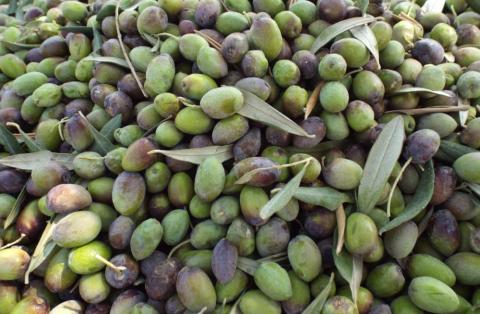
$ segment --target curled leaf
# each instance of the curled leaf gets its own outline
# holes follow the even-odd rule
[[[344,32],[361,25],[367,24],[375,21],[375,17],[355,17],[348,19],[344,20],[331,25],[321,32],[312,45],[310,50],[313,53],[319,52],[317,51],[324,46],[337,36]]]
[[[233,158],[232,149],[232,145],[226,145],[224,146],[210,146],[199,148],[186,149],[172,150],[154,150],[149,152],[149,154],[158,153],[174,159],[189,162],[195,164],[201,164],[205,159],[209,157],[213,157],[217,158],[221,162],[223,162],[232,158]]]
[[[338,238],[336,248],[336,254],[340,254],[342,250],[344,243],[344,238],[346,223],[346,216],[343,204],[337,208],[336,213],[337,228],[338,234]]]
[[[433,162],[430,160],[426,165],[424,170],[422,174],[416,191],[412,198],[407,205],[404,211],[398,216],[386,224],[380,229],[379,233],[382,234],[414,218],[427,206],[431,199],[433,194],[435,174],[434,173]]]
[[[252,93],[239,88],[243,95],[245,100],[245,104],[237,113],[252,120],[258,121],[268,125],[276,127],[286,132],[297,135],[311,138],[315,136],[309,134],[297,124],[285,115]]]
[[[459,96],[458,103],[458,107],[461,108],[467,108],[464,110],[459,111],[459,121],[461,126],[465,126],[468,119],[470,105],[470,101],[468,99],[464,99],[460,97]]]
[[[306,119],[309,117],[311,113],[314,109],[316,105],[319,101],[318,98],[321,90],[324,84],[324,82],[322,81],[320,82],[319,82],[311,94],[308,100],[305,108],[305,112],[304,119]]]
[[[389,177],[400,155],[403,146],[404,136],[405,138],[403,117],[399,116],[387,123],[372,147],[368,155],[366,163],[364,167],[363,174],[358,190],[357,208],[360,212],[367,213],[372,209],[381,197]]]

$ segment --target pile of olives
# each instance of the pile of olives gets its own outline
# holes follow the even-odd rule
[[[288,0],[67,0],[0,0],[0,314],[106,314],[281,314],[353,314],[480,313],[480,2],[476,0]]]

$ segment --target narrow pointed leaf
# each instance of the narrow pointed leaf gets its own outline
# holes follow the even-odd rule
[[[255,272],[259,265],[259,264],[260,263],[255,260],[248,258],[243,257],[239,257],[237,263],[237,268],[250,275],[253,276]]]
[[[324,46],[337,36],[346,31],[350,30],[355,27],[376,21],[374,17],[355,17],[348,19],[344,20],[331,25],[324,30],[322,32],[316,39],[310,49],[311,52],[314,53],[318,52],[318,50]]]
[[[111,141],[114,139],[114,131],[119,128],[121,127],[121,121],[122,123],[121,114],[118,114],[107,122],[102,128],[99,132]]]
[[[49,256],[54,250],[56,245],[51,239],[52,234],[56,223],[60,220],[60,216],[57,217],[49,221],[44,229],[44,230],[31,257],[29,265],[25,274],[24,279],[25,284],[29,284],[29,274],[41,265]]]
[[[357,302],[358,298],[358,294],[362,279],[363,271],[363,262],[361,257],[357,256],[353,256],[352,259],[352,275],[349,284],[354,304],[358,304]]]
[[[427,0],[422,7],[422,12],[427,13],[442,13],[443,9],[445,5],[446,0]]]
[[[480,197],[480,184],[471,183],[467,183],[467,187],[478,196]]]
[[[321,312],[326,301],[330,294],[333,285],[334,277],[334,273],[332,273],[329,280],[328,284],[326,286],[320,293],[308,306],[302,313],[303,314],[316,314],[321,313]]]
[[[399,116],[387,123],[375,142],[370,151],[366,162],[358,191],[357,207],[360,212],[367,213],[373,208],[380,198],[384,190],[385,185],[400,155],[403,146],[404,136],[405,138],[403,117]]]
[[[407,205],[404,211],[398,216],[389,222],[380,229],[379,233],[382,234],[416,217],[422,210],[426,208],[432,197],[433,193],[435,176],[434,171],[433,162],[430,160],[425,166],[425,168],[422,174],[416,191],[412,198]]]
[[[101,49],[103,42],[102,36],[100,32],[97,28],[93,28],[93,42],[92,44],[93,52],[96,52]]]
[[[56,162],[64,166],[71,171],[73,168],[73,160],[75,156],[73,154],[63,153],[53,153],[49,151],[44,150],[44,151],[29,153],[20,154],[8,156],[0,159],[0,164],[6,166],[18,169],[31,171],[36,167],[52,161]]]
[[[466,112],[468,117],[468,113],[469,107],[467,106],[441,106],[437,107],[421,108],[407,109],[403,109],[391,110],[384,112],[387,113],[401,113],[409,115],[421,115],[431,113],[438,113],[459,112]]]
[[[353,36],[364,44],[373,56],[376,61],[378,66],[380,67],[380,63],[378,45],[376,38],[373,32],[369,27],[365,25],[361,25],[350,30]],[[368,1],[366,1],[367,5],[368,7]]]
[[[344,203],[349,203],[353,202],[352,198],[348,194],[341,192],[329,187],[299,187],[293,196],[298,200],[310,204],[324,207],[332,211],[336,210],[338,207]]]
[[[430,219],[433,214],[434,210],[432,206],[425,215],[422,219],[421,221],[418,225],[418,237],[419,237],[424,233],[428,226],[430,222]]]
[[[356,6],[361,10],[363,15],[365,15],[367,11],[369,3],[369,0],[357,0],[356,2]]]
[[[284,208],[292,198],[300,185],[302,179],[305,173],[308,163],[306,163],[300,172],[293,178],[277,193],[261,208],[260,213],[260,217],[263,219],[267,219],[274,215],[277,212]]]
[[[3,228],[6,229],[14,223],[26,198],[27,194],[26,189],[26,184],[22,189],[18,195],[16,200],[10,212],[4,222],[4,224]]]
[[[465,126],[468,119],[469,111],[468,109],[466,110],[459,111],[459,121],[461,126]],[[470,106],[470,102],[468,99],[464,99],[459,97],[458,102],[458,107],[465,107],[469,108]]]
[[[346,216],[345,211],[343,205],[341,205],[337,208],[336,212],[336,216],[337,226],[338,236],[336,248],[336,253],[339,254],[341,253],[344,243],[344,238],[346,223]]]
[[[447,97],[451,97],[451,95],[446,93],[442,91],[434,91],[426,88],[418,87],[406,87],[395,91],[392,95],[396,95],[408,93],[428,93],[443,96]]]
[[[154,150],[149,153],[159,153],[171,158],[178,160],[189,162],[195,164],[201,164],[205,159],[209,157],[213,157],[217,158],[221,162],[223,162],[232,158],[233,158],[232,149],[232,145],[227,145],[223,146],[211,146],[199,148],[186,149],[172,150]]]
[[[24,152],[23,148],[21,146],[18,142],[14,135],[10,132],[6,126],[2,124],[0,124],[0,143],[4,146],[5,150],[11,154],[19,154]]]
[[[18,42],[14,42],[3,40],[2,41],[2,42],[5,46],[8,49],[15,52],[18,51],[28,49],[36,48],[40,46],[39,44],[27,44]]]
[[[84,58],[83,60],[91,61],[100,62],[113,64],[129,69],[128,63],[123,59],[115,57],[110,57],[100,56],[95,54],[91,54],[91,55]]]
[[[29,151],[32,152],[38,152],[44,150],[46,149],[40,145],[41,144],[35,142],[29,135],[24,132],[18,124],[9,122],[8,121],[7,125],[12,125],[15,127],[16,127]]]
[[[93,136],[96,144],[96,146],[99,152],[103,155],[107,154],[111,150],[115,149],[115,145],[113,145],[109,139],[95,128],[81,112],[80,114],[83,118],[84,119],[86,124]]]
[[[242,92],[245,100],[245,104],[237,113],[252,120],[258,121],[268,125],[276,127],[286,132],[296,135],[308,137],[315,137],[309,134],[297,124],[285,115],[252,93],[242,89],[238,89]]]
[[[332,251],[335,267],[343,278],[348,282],[350,282],[353,272],[353,261],[352,257],[349,253],[344,250],[339,254],[336,253],[334,248]]]

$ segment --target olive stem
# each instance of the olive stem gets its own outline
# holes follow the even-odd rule
[[[412,157],[410,157],[405,163],[401,169],[392,186],[391,187],[389,194],[387,205],[387,216],[390,217],[391,213],[390,214],[391,200],[392,200],[394,191],[400,180],[404,172],[408,166],[411,162],[412,161]]]
[[[20,237],[14,241],[5,245],[1,247],[0,246],[0,250],[6,249],[17,244],[23,240],[26,236],[26,234],[22,233]]]
[[[112,263],[100,255],[98,254],[97,253],[94,257],[98,260],[105,264],[107,266],[111,268],[117,272],[121,273],[127,269],[125,266],[118,266]]]
[[[170,259],[177,250],[183,246],[191,242],[190,238],[189,240],[186,240],[180,243],[173,248],[172,249],[169,254],[168,253],[167,259]]]

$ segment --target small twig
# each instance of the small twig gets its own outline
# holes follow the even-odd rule
[[[173,248],[172,249],[169,254],[168,253],[167,259],[170,259],[176,251],[185,245],[190,243],[191,242],[190,238],[189,240],[186,240],[180,243]]]
[[[112,263],[106,259],[102,256],[98,254],[97,254],[93,257],[95,258],[103,263],[108,267],[119,273],[121,273],[128,269],[124,266],[118,266]]]
[[[115,10],[115,24],[117,33],[117,37],[123,54],[124,58],[127,63],[136,82],[144,97],[148,99],[148,95],[144,89],[142,84],[134,68],[134,67],[129,58],[123,42],[119,25],[119,11],[120,1],[117,1],[116,7]]]
[[[20,237],[14,241],[5,245],[1,247],[0,246],[0,250],[6,249],[15,245],[22,241],[26,236],[27,235],[22,233]]]

